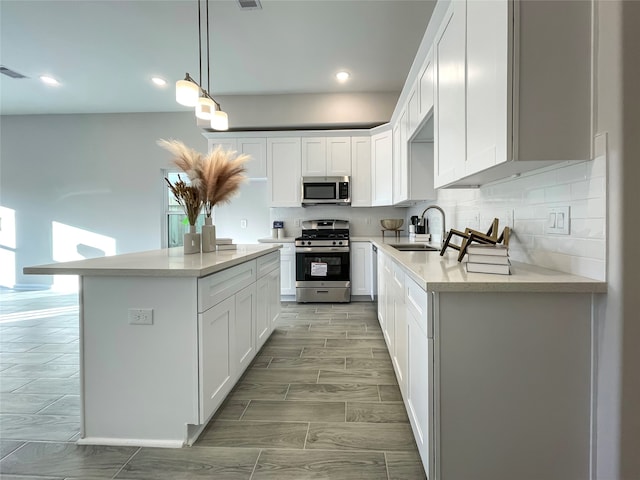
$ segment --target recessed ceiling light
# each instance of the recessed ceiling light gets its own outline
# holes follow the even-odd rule
[[[344,82],[350,78],[350,74],[348,72],[344,71],[341,71],[336,74],[337,81]]]
[[[155,85],[160,86],[165,86],[167,85],[167,81],[165,79],[158,77],[152,77],[151,80]]]
[[[50,76],[46,75],[42,75],[38,78],[40,78],[42,82],[48,85],[55,86],[59,86],[60,82],[56,79]]]

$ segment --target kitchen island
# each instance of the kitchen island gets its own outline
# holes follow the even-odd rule
[[[24,268],[24,274],[56,274],[79,275],[81,429],[78,444],[180,447],[194,442],[269,335],[279,314],[280,246],[276,245],[239,245],[237,250],[184,255],[181,247]]]

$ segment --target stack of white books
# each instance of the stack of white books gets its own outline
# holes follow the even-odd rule
[[[466,266],[467,272],[502,274],[510,275],[510,263],[508,251],[508,247],[501,245],[472,244],[467,247],[468,260]]]
[[[235,250],[237,249],[237,245],[233,243],[231,238],[216,238],[216,246],[217,250]]]

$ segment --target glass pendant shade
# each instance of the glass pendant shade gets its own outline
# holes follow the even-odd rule
[[[198,86],[191,81],[187,80],[178,80],[176,83],[176,99],[177,103],[185,106],[194,107],[198,102],[199,94],[200,90]]]
[[[214,101],[210,98],[205,96],[200,96],[196,105],[196,117],[205,120],[211,120],[215,109],[215,105]]]
[[[228,122],[228,118],[227,114],[223,111],[216,110],[211,119],[211,128],[215,130],[224,131],[228,130],[229,127]]]

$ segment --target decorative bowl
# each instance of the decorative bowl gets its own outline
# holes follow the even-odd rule
[[[379,221],[381,225],[385,230],[398,230],[403,225],[404,221],[404,219],[383,219]]]

